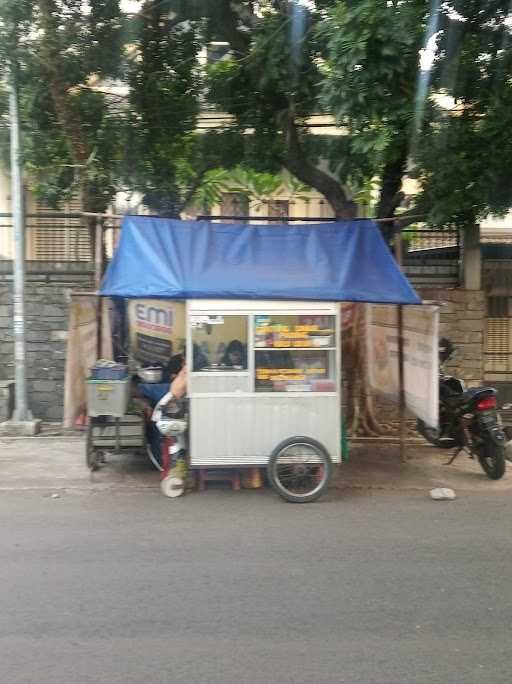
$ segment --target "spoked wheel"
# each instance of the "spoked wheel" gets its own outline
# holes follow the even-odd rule
[[[478,460],[481,466],[488,477],[495,480],[500,479],[504,475],[506,467],[505,458],[505,447],[494,443],[495,442],[486,442],[478,448],[477,453]]]
[[[290,502],[299,503],[306,503],[318,499],[325,491],[329,483],[332,471],[332,463],[328,453],[320,443],[310,438],[299,436],[288,439],[277,446],[270,458],[267,470],[270,483],[282,498]]]

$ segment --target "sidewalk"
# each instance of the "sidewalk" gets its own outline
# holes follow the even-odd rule
[[[25,438],[0,438],[0,491],[23,490],[35,490],[56,491],[68,489],[91,491],[153,489],[159,489],[159,475],[147,458],[131,454],[109,455],[107,465],[92,475],[85,466],[85,436],[80,434],[47,435]],[[450,487],[457,492],[495,492],[512,491],[512,463],[507,463],[508,470],[503,479],[495,482],[486,477],[478,463],[461,454],[451,466],[443,465],[452,452],[439,452],[431,447],[415,443],[407,445],[408,463],[400,463],[397,444],[358,443],[351,446],[348,462],[336,469],[333,487],[342,493],[347,489],[394,491],[419,491],[427,493],[434,487]]]

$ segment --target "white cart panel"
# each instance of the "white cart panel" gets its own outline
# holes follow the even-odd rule
[[[293,396],[274,394],[269,396],[241,394],[237,396],[196,396],[191,398],[191,419],[190,442],[191,466],[198,467],[256,465],[266,465],[272,451],[283,440],[297,435],[315,438],[326,448],[333,462],[341,462],[341,433],[340,398],[338,394],[322,394]]]

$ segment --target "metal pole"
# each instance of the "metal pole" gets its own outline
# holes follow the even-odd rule
[[[405,412],[406,408],[405,397],[404,370],[404,345],[403,322],[403,306],[398,304],[398,363],[399,385],[399,394],[400,448],[400,458],[402,462],[406,462],[407,458],[405,450],[406,425],[405,418]]]
[[[22,173],[20,161],[20,134],[17,87],[15,68],[9,63],[8,68],[9,112],[10,120],[10,156],[11,178],[11,199],[13,222],[14,255],[13,268],[13,324],[15,375],[15,400],[14,421],[23,422],[32,420],[27,403],[26,374],[25,330],[24,284],[25,280],[25,241]]]
[[[398,368],[399,390],[399,420],[400,442],[399,448],[401,461],[405,462],[407,459],[405,448],[405,433],[406,429],[405,414],[406,407],[405,398],[404,367],[404,341],[403,318],[403,305],[397,306],[398,314],[397,318],[398,336]],[[395,258],[402,271],[403,269],[403,244],[401,230],[395,231]]]
[[[95,235],[95,286],[97,292],[99,290],[103,273],[103,220],[99,216],[96,220]],[[102,334],[103,312],[103,298],[98,296],[96,303],[97,307],[96,316],[96,353],[97,359],[101,359],[102,349]]]

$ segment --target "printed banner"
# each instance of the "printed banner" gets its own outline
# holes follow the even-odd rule
[[[130,346],[133,355],[140,363],[158,363],[165,364],[174,355],[185,351],[185,304],[181,302],[175,302],[163,300],[131,300],[129,304]]]
[[[77,418],[86,412],[86,387],[85,382],[97,358],[97,307],[102,305],[101,356],[108,359],[112,358],[112,344],[109,312],[110,304],[109,300],[92,296],[72,296],[69,309],[69,324],[67,344],[64,395],[64,416],[63,423],[64,427],[73,427]]]
[[[357,304],[344,302],[345,303],[341,303],[340,311],[341,315],[341,328],[342,332],[349,330],[353,326],[354,322]]]
[[[406,407],[415,415],[434,428],[438,425],[438,308],[431,306],[403,306],[404,386]],[[367,323],[368,365],[370,386],[377,393],[397,401],[399,393],[398,352],[398,307],[389,305],[369,305]]]

